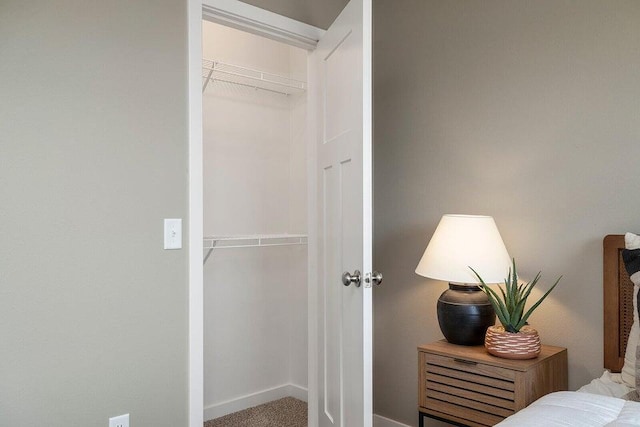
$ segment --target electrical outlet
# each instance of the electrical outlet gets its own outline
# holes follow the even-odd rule
[[[119,416],[113,417],[109,419],[109,427],[130,427],[129,420],[129,414],[125,414]]]

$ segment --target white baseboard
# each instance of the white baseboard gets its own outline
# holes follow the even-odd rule
[[[308,401],[308,389],[294,384],[288,384],[287,387],[289,388],[288,392],[289,392],[288,396],[290,396],[306,402]]]
[[[285,384],[280,386],[275,387],[208,406],[204,407],[204,420],[209,420],[275,400],[290,396],[307,402],[308,389],[292,384]]]
[[[382,416],[374,414],[373,419],[373,426],[376,427],[411,427],[388,418],[386,418]]]

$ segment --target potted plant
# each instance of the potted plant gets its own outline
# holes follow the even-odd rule
[[[550,293],[560,281],[561,277],[557,279],[551,288],[534,304],[525,312],[525,305],[531,292],[541,277],[540,271],[531,282],[519,284],[515,261],[513,258],[512,266],[509,270],[508,276],[504,281],[505,287],[498,286],[500,294],[487,285],[476,271],[472,267],[471,269],[480,281],[479,287],[485,292],[502,326],[497,325],[488,327],[485,338],[485,346],[490,354],[504,358],[517,359],[528,359],[537,357],[541,351],[540,339],[537,331],[528,325],[527,320],[534,311]]]

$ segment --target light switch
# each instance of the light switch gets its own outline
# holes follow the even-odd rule
[[[182,219],[164,219],[164,249],[182,249]]]
[[[109,421],[109,427],[130,427],[129,420],[129,414],[125,414],[119,416],[110,418]]]

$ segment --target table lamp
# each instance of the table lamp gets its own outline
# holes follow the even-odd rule
[[[419,275],[433,279],[449,282],[449,287],[439,298],[437,305],[437,316],[441,331],[449,343],[464,345],[482,345],[487,328],[495,324],[495,313],[485,293],[478,287],[479,281],[469,267],[473,267],[486,283],[501,283],[508,274],[510,258],[493,218],[489,216],[465,215],[455,215],[447,214],[442,217],[415,271]]]

